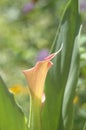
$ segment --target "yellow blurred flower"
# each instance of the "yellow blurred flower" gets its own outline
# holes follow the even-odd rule
[[[9,88],[9,91],[14,94],[18,94],[22,93],[26,94],[24,93],[29,93],[29,90],[28,92],[27,87],[25,87],[19,84],[18,84],[16,85],[15,85]]]
[[[78,104],[79,102],[79,96],[75,96],[74,100],[73,101],[74,104]]]

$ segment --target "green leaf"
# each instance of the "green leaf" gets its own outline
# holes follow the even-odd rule
[[[70,116],[70,110],[72,115],[73,110],[71,110],[73,106],[73,104],[72,102],[75,92],[76,85],[78,76],[79,64],[79,59],[78,46],[76,38],[78,34],[80,26],[80,17],[78,11],[78,0],[73,0],[69,1],[65,9],[61,23],[58,29],[58,33],[57,34],[52,48],[52,52],[56,52],[60,47],[63,42],[63,49],[60,54],[58,54],[56,58],[53,61],[54,64],[49,73],[46,80],[46,88],[45,86],[46,99],[45,104],[43,109],[42,118],[43,122],[42,127],[43,125],[43,130],[61,130],[66,129],[71,130],[72,128],[72,118],[70,118]],[[68,112],[68,104],[71,104],[69,110]],[[68,100],[66,93],[68,90]],[[68,123],[68,118],[69,119],[70,119],[69,124]],[[67,123],[68,124],[68,129],[67,127]],[[65,95],[64,97],[64,93],[65,91]],[[67,100],[66,102],[64,101]]]
[[[75,41],[74,50],[73,48],[73,53],[71,61],[70,70],[66,86],[64,94],[63,103],[62,113],[63,115],[64,129],[67,130],[72,130],[73,125],[73,121],[74,117],[73,118],[74,114],[74,109],[73,100],[75,95],[75,91],[78,78],[79,70],[79,60],[80,62],[79,55],[79,50],[77,46],[78,40],[78,36]]]
[[[16,105],[16,103],[12,94],[10,93],[9,92],[2,79],[1,78],[0,76],[0,130],[26,130],[25,118],[23,113],[20,108]]]
[[[83,130],[86,130],[86,121],[83,128]]]

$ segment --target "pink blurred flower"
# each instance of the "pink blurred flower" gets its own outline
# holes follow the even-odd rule
[[[44,58],[48,56],[49,52],[49,50],[48,49],[44,49],[40,51],[39,52],[36,58],[36,61],[40,61],[44,60]]]
[[[35,5],[35,3],[31,2],[32,3],[28,3],[24,6],[22,11],[24,12],[22,13],[27,13],[31,11],[31,9],[32,11]]]
[[[80,1],[80,11],[86,11],[86,1],[84,0],[85,1]]]

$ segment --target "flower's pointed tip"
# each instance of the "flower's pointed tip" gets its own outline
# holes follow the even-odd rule
[[[25,76],[27,79],[29,77],[31,73],[30,72],[31,69],[26,69],[28,70],[23,70],[22,72]]]
[[[22,73],[25,74],[26,72],[26,70],[22,70]]]
[[[25,76],[27,74],[27,70],[23,70],[22,72]]]
[[[63,42],[60,48],[57,52],[51,54],[45,58],[43,59],[46,60],[51,60],[61,51],[63,47]]]

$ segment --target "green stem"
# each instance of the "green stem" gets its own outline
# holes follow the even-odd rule
[[[40,120],[41,114],[41,102],[38,98],[34,98],[34,100],[32,97],[31,102],[31,115],[30,128],[32,130],[41,130],[41,118]]]

